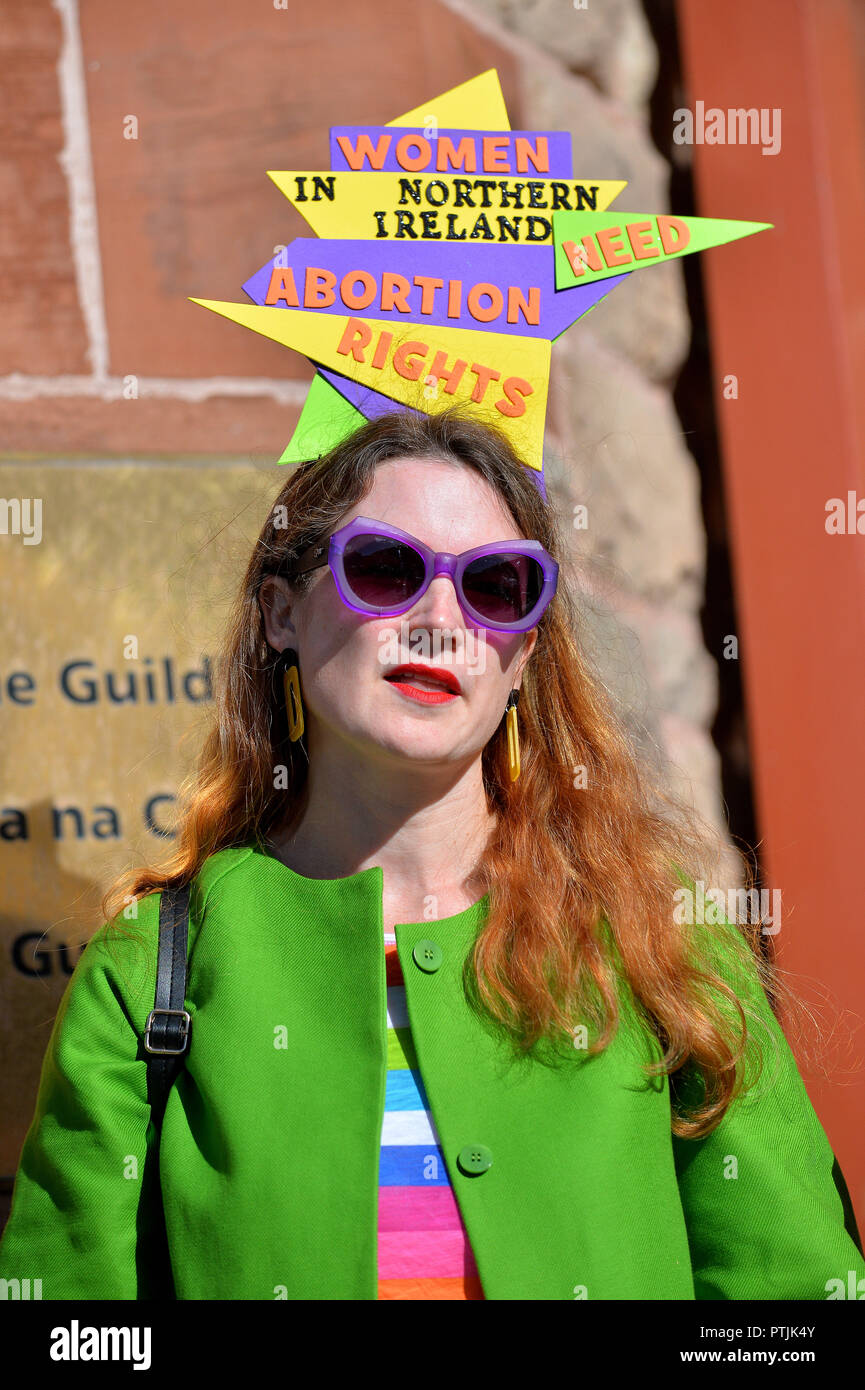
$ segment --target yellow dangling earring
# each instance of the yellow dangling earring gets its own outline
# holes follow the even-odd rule
[[[515,781],[520,776],[520,752],[517,715],[517,705],[519,697],[519,689],[514,689],[510,692],[506,708],[508,759],[509,772],[511,781]]]
[[[283,676],[283,686],[288,726],[289,738],[293,743],[300,739],[304,732],[304,718],[297,663],[297,653],[292,649],[285,649],[282,654]]]

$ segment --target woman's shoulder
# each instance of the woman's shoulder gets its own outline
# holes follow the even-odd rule
[[[197,925],[207,905],[208,900],[222,882],[228,880],[248,880],[262,861],[255,844],[247,843],[216,851],[205,858],[190,882],[190,926]],[[98,944],[114,937],[155,936],[158,931],[159,919],[163,888],[157,887],[145,892],[138,898],[129,897],[125,907],[98,929],[90,939],[90,944]]]
[[[244,883],[248,882],[251,876],[255,876],[262,863],[262,851],[256,843],[250,842],[220,850],[206,857],[194,879],[190,909],[204,911],[210,897],[221,890],[223,894],[236,888],[242,892]]]
[[[129,897],[124,907],[92,934],[76,965],[73,982],[79,994],[103,979],[126,999],[138,999],[142,989],[149,989],[157,964],[162,889],[157,888],[138,898]],[[222,905],[236,893],[246,895],[262,859],[253,843],[221,849],[206,857],[191,881],[188,917],[188,951],[190,955],[211,903]]]

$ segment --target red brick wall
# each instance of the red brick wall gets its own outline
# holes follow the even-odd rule
[[[268,168],[327,168],[329,124],[385,121],[489,67],[497,66],[514,125],[520,118],[513,58],[440,3],[367,2],[294,0],[283,10],[269,2],[240,7],[235,0],[158,0],[143,6],[118,5],[111,0],[64,0],[59,12],[46,0],[7,2],[0,31],[0,182],[3,210],[0,255],[7,307],[0,323],[0,437],[4,454],[279,456],[291,433],[312,372],[303,358],[214,317],[188,302],[188,296],[242,300],[242,282],[273,253],[274,245],[310,231],[266,176]],[[137,397],[122,394],[128,377],[136,378]]]

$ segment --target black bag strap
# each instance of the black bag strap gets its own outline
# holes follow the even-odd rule
[[[154,1007],[148,1016],[145,1028],[144,1043],[148,1068],[148,1095],[154,1123],[160,1128],[169,1091],[184,1062],[189,1043],[191,1016],[184,1008],[187,974],[187,952],[190,885],[186,884],[176,888],[164,888],[160,895],[157,976]]]

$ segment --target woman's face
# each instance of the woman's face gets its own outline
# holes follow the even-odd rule
[[[461,611],[451,579],[440,574],[406,614],[371,618],[344,606],[328,566],[313,572],[310,591],[298,596],[279,577],[266,580],[261,593],[267,640],[275,650],[296,649],[311,758],[328,740],[343,744],[356,757],[434,764],[468,762],[479,754],[501,722],[510,690],[520,685],[523,669],[536,642],[537,632],[509,634],[479,628]],[[360,515],[391,524],[439,551],[458,553],[484,544],[523,538],[497,492],[475,470],[440,459],[400,458],[379,464],[371,491],[343,514],[339,527]],[[454,676],[460,688],[456,697],[429,703],[402,690],[387,677],[404,663],[420,663]],[[443,687],[405,673],[401,681],[441,696]]]

